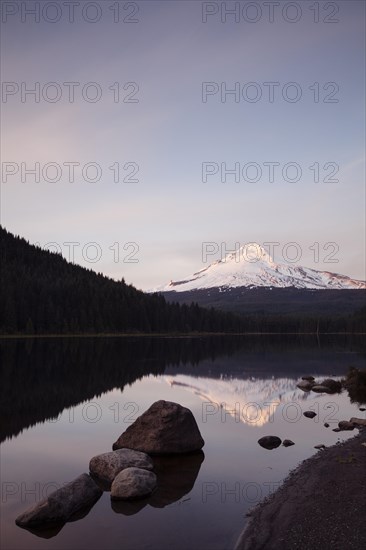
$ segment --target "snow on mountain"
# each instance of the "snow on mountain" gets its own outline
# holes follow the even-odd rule
[[[366,282],[353,279],[346,276],[326,271],[320,271],[292,264],[274,262],[270,255],[259,245],[251,243],[242,247],[235,252],[229,254],[222,260],[218,260],[183,280],[174,281],[151,290],[150,292],[166,292],[173,291],[180,292],[203,289],[218,288],[222,289],[244,287],[252,288],[261,287],[311,289],[366,289]]]

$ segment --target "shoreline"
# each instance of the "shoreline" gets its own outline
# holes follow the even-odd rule
[[[306,332],[222,332],[180,332],[176,333],[65,333],[21,334],[0,334],[0,339],[30,339],[53,338],[116,338],[146,337],[159,338],[184,338],[222,336],[314,336],[318,338],[322,336],[364,336],[366,333],[362,332],[328,332],[326,333]]]
[[[366,506],[366,428],[360,427],[357,435],[344,442],[328,447],[302,462],[296,469],[291,471],[279,489],[267,497],[251,510],[249,522],[242,532],[235,546],[235,550],[312,550],[319,546],[325,550],[340,550],[346,548],[350,550],[359,550],[366,547],[366,524],[363,519]]]

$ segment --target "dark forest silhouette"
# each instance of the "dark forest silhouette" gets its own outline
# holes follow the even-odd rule
[[[125,283],[124,279],[118,282],[104,275],[68,262],[60,255],[29,244],[25,239],[15,236],[0,226],[0,280],[0,333],[37,335],[44,334],[107,334],[218,333],[366,333],[365,291],[340,290],[334,298],[334,291],[327,291],[332,302],[332,310],[324,308],[324,292],[321,304],[311,302],[305,311],[303,306],[304,298],[294,301],[295,290],[284,289],[279,303],[278,294],[272,293],[276,300],[262,302],[264,295],[269,295],[263,289],[254,294],[247,293],[244,298],[232,299],[228,306],[234,311],[225,311],[209,307],[206,297],[201,306],[197,302],[177,303],[186,297],[177,295],[175,303],[159,294],[147,294]],[[352,296],[352,310],[346,308],[344,300]],[[299,290],[296,296],[303,296]],[[213,304],[219,308],[220,304]]]

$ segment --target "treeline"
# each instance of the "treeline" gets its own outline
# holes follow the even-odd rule
[[[149,334],[170,333],[300,333],[366,333],[366,308],[364,307],[353,313],[328,315],[303,313],[277,314],[272,312],[244,313],[226,311],[200,306],[195,302],[188,304],[166,301],[164,296],[156,294],[146,294],[125,283],[124,279],[118,282],[91,270],[69,263],[59,254],[43,250],[12,234],[0,226],[0,334],[70,334],[145,333]]]
[[[361,308],[352,314],[340,315],[319,315],[293,314],[289,315],[259,314],[243,315],[242,319],[247,332],[254,333],[275,333],[314,334],[345,333],[366,333],[366,308]]]
[[[108,338],[58,338],[0,339],[0,377],[2,382],[0,386],[0,442],[37,422],[56,417],[65,409],[117,388],[123,391],[124,387],[147,375],[162,375],[166,368],[189,364],[195,366],[204,359],[214,360],[216,356],[232,356],[241,346],[240,338],[218,335],[205,338]]]
[[[239,332],[244,329],[241,317],[232,314],[199,307],[197,304],[186,305],[170,304],[161,295],[148,295],[125,283],[123,279],[118,283],[100,273],[69,263],[59,254],[50,252],[29,244],[25,239],[15,236],[0,226],[0,252],[1,256],[0,275],[1,280],[0,295],[0,332],[4,334],[103,333],[225,332]]]

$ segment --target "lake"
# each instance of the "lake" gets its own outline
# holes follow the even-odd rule
[[[183,550],[193,548],[212,550],[232,549],[247,520],[246,514],[250,508],[279,486],[290,470],[315,453],[314,444],[330,445],[353,436],[357,431],[336,433],[332,431],[339,421],[354,416],[365,417],[358,403],[351,403],[346,391],[335,395],[304,393],[295,386],[303,374],[341,379],[350,366],[365,368],[365,346],[360,339],[339,335],[335,337],[252,337],[140,338],[80,338],[4,339],[0,341],[2,387],[1,392],[1,472],[2,486],[1,545],[3,549],[115,550],[120,549]],[[54,490],[88,470],[89,461],[92,456],[112,450],[112,444],[127,427],[155,401],[161,399],[177,402],[191,409],[205,442],[204,453],[184,457],[159,459],[161,487],[148,499],[132,503],[111,503],[110,494],[106,491],[86,516],[63,526],[60,530],[33,533],[15,526],[15,517]],[[257,440],[264,435],[275,435],[295,441],[295,446],[266,450],[258,445]],[[305,418],[302,413],[311,409],[318,414],[314,419]]]

